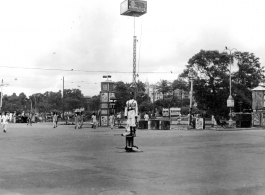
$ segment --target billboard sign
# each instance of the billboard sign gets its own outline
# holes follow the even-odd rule
[[[138,17],[146,13],[147,13],[147,3],[146,1],[136,0],[126,0],[122,2],[120,6],[120,14],[123,15],[129,16]]]
[[[181,108],[170,108],[170,116],[174,117],[175,116],[179,116],[181,111]]]

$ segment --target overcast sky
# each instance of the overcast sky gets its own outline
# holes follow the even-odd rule
[[[105,81],[102,76],[107,74],[111,75],[113,81],[132,82],[134,18],[120,15],[120,3],[124,0],[12,0],[0,0],[0,78],[9,86],[3,87],[3,93],[10,95],[14,93],[18,94],[23,92],[27,95],[34,93],[43,93],[47,91],[61,91],[63,87],[62,77],[65,79],[65,89],[79,88],[84,94],[89,96],[98,95],[100,90],[100,82]],[[261,65],[264,66],[265,58],[265,44],[264,40],[265,32],[265,0],[147,0],[147,14],[135,19],[135,34],[138,40],[137,45],[137,71],[139,75],[138,79],[144,82],[155,83],[162,79],[173,81],[183,70],[189,59],[201,50],[217,50],[222,52],[226,46],[230,48],[235,48],[239,51],[253,53],[260,58]]]

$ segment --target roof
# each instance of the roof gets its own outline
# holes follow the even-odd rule
[[[251,90],[254,91],[265,91],[265,88],[261,86],[259,86],[253,89]]]

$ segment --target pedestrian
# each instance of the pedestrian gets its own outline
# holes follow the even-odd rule
[[[69,116],[67,111],[65,114],[65,124],[68,125],[68,120]]]
[[[84,119],[84,113],[82,111],[80,117],[79,122],[79,126],[81,130],[83,125]]]
[[[9,114],[9,119],[10,123],[14,122],[12,121],[13,119],[13,115],[11,111]]]
[[[119,127],[121,126],[121,114],[120,111],[117,115],[118,128]]]
[[[97,121],[95,113],[93,113],[92,116],[92,128],[96,129]]]
[[[0,125],[2,125],[2,113],[0,113]]]
[[[16,112],[14,112],[13,119],[13,123],[16,123],[16,116],[17,118]]]
[[[53,128],[56,128],[57,127],[58,117],[57,113],[55,111],[53,114]]]
[[[109,120],[111,129],[113,129],[114,125],[114,114],[112,112],[110,116],[109,115]]]
[[[148,129],[148,125],[149,117],[148,113],[146,112],[144,116],[144,121],[145,119],[144,125],[144,129]]]
[[[2,116],[1,119],[3,127],[3,132],[6,133],[7,129],[7,128],[9,117],[6,111]]]
[[[147,112],[146,112],[144,116],[144,120],[147,121],[149,120],[149,116]]]
[[[27,125],[31,125],[32,127],[32,113],[29,113],[28,116],[27,121]]]
[[[213,128],[216,124],[216,121],[214,116],[213,114],[211,118],[212,126]]]
[[[81,113],[77,112],[75,114],[75,129],[78,128],[79,130],[80,126],[80,122],[79,124],[80,118],[80,114]]]

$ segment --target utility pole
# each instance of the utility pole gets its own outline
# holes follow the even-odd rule
[[[7,86],[9,84],[4,84],[3,82],[3,78],[0,86],[1,86],[1,92],[0,105],[0,111],[2,111],[2,105],[3,91],[3,86]]]
[[[62,109],[63,115],[62,116],[64,121],[64,76],[63,78],[63,85],[62,98]]]

